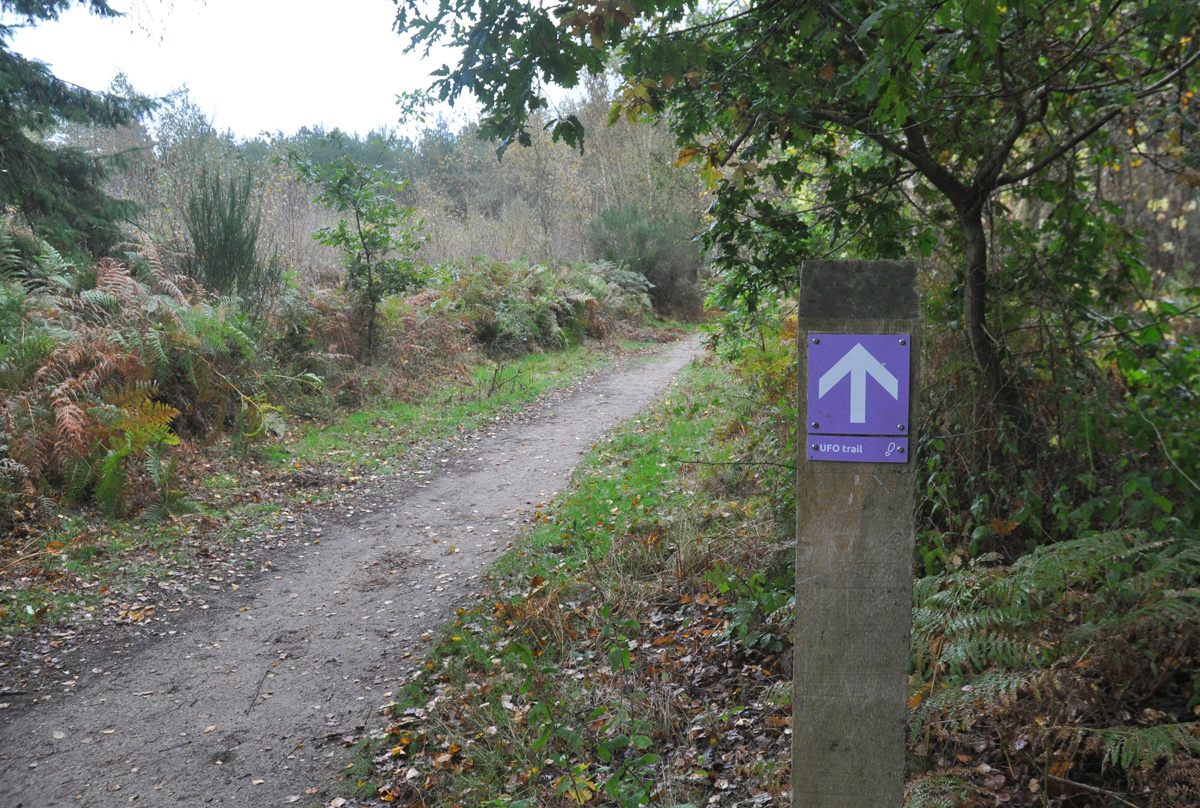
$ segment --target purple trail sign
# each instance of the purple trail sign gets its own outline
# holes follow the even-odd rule
[[[808,457],[813,460],[904,463],[908,460],[910,373],[910,339],[908,334],[814,334],[807,338],[808,364],[807,413]]]

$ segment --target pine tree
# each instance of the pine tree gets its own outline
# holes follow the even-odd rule
[[[60,80],[43,64],[11,51],[9,44],[14,24],[0,24],[0,207],[12,207],[38,235],[63,250],[84,249],[100,255],[118,239],[118,222],[133,215],[132,203],[112,198],[104,191],[105,161],[78,148],[56,145],[47,138],[64,122],[114,127],[134,121],[154,106],[149,99],[138,97],[125,98],[94,92]],[[105,0],[0,0],[0,12],[21,17],[26,26],[54,20],[75,2],[88,6],[93,13],[107,17],[120,16]]]

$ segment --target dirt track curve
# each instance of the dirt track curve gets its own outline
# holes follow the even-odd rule
[[[648,405],[698,351],[696,338],[668,346],[654,358],[625,364],[534,410],[527,420],[503,428],[426,476],[420,485],[377,491],[373,502],[358,502],[360,515],[339,525],[326,525],[319,543],[287,548],[288,558],[273,557],[272,569],[202,609],[190,608],[169,625],[171,632],[129,649],[81,646],[69,663],[79,680],[14,699],[0,714],[0,808],[53,808],[57,806],[328,805],[326,787],[348,766],[347,740],[378,721],[373,714],[418,662],[421,634],[435,629],[476,591],[479,577],[532,514],[531,505],[546,501],[565,485],[581,454],[608,430]]]

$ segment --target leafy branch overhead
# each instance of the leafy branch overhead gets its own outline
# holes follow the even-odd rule
[[[1193,68],[1200,55],[1195,39],[1196,1],[1110,0],[1086,5],[1015,0],[1007,4],[933,0],[829,0],[811,3],[764,0],[730,6],[672,0],[591,3],[577,0],[548,7],[526,0],[481,4],[468,0],[449,0],[434,7],[411,0],[398,0],[397,30],[409,36],[412,49],[442,41],[462,51],[461,63],[441,70],[435,86],[443,101],[471,92],[483,106],[482,133],[507,144],[528,141],[530,114],[546,107],[545,85],[574,86],[581,73],[599,74],[615,61],[626,85],[614,115],[669,117],[679,145],[679,162],[701,161],[718,195],[706,240],[723,272],[722,304],[754,306],[761,295],[791,288],[800,260],[850,251],[857,257],[898,257],[918,246],[927,251],[943,228],[961,253],[963,331],[989,398],[1020,426],[1028,421],[1015,386],[1002,325],[995,321],[985,217],[1001,191],[1037,195],[1083,160],[1111,160],[1119,147],[1149,151],[1189,182],[1197,180],[1191,144]],[[549,121],[555,136],[582,143],[580,121],[568,115]],[[814,199],[826,203],[815,216],[800,213]]]

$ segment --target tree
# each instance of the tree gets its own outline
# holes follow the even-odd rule
[[[133,215],[133,205],[112,198],[104,191],[105,165],[101,158],[74,147],[56,145],[46,137],[63,123],[81,123],[111,127],[127,124],[149,111],[154,104],[146,98],[96,93],[57,79],[44,64],[24,58],[7,47],[14,25],[0,24],[0,205],[13,206],[35,232],[61,249],[87,249],[100,254],[118,239],[118,222]],[[76,1],[102,17],[120,16],[105,0],[0,0],[0,12],[17,15],[30,25],[54,20]]]
[[[336,129],[324,136],[322,146],[327,155],[332,148],[336,155],[319,162],[295,149],[288,155],[301,178],[319,188],[318,200],[343,216],[335,226],[321,228],[312,234],[320,242],[342,250],[346,262],[347,286],[358,294],[367,315],[366,359],[373,359],[375,351],[378,304],[387,296],[415,289],[422,279],[416,254],[424,240],[420,234],[423,226],[413,209],[400,206],[396,198],[405,184],[395,173],[378,165],[370,166],[358,161],[346,153],[348,138]]]
[[[670,118],[680,148],[679,161],[702,160],[716,188],[715,222],[705,241],[719,252],[724,301],[752,306],[762,292],[789,287],[799,260],[851,248],[862,257],[896,257],[932,239],[931,230],[944,218],[952,245],[961,253],[961,320],[986,399],[1025,431],[1029,426],[991,294],[987,219],[1003,193],[1037,195],[1044,180],[1070,184],[1073,165],[1112,159],[1119,142],[1113,133],[1128,130],[1126,144],[1156,151],[1190,182],[1198,180],[1188,142],[1196,128],[1190,101],[1196,89],[1191,69],[1200,57],[1196,0],[1098,0],[1091,2],[952,0],[757,0],[725,6],[685,0],[541,3],[521,0],[487,4],[450,0],[435,7],[413,0],[398,0],[397,29],[409,35],[411,48],[444,40],[463,51],[459,65],[442,69],[436,88],[444,101],[471,90],[483,105],[483,132],[507,144],[529,141],[529,115],[548,106],[541,89],[550,83],[573,87],[582,72],[597,74],[616,56],[625,85],[614,114]],[[577,117],[564,115],[549,124],[556,136],[576,144],[585,135]],[[820,228],[802,208],[818,203]],[[915,226],[921,210],[930,218]]]

